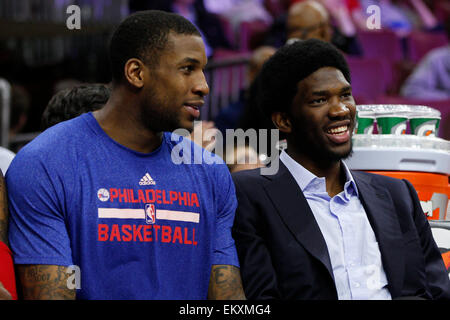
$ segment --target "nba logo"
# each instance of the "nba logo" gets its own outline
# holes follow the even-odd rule
[[[155,215],[155,206],[152,204],[146,204],[145,207],[145,213],[146,223],[149,224],[154,224],[156,220]]]

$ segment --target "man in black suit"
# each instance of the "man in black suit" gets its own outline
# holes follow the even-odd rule
[[[351,154],[356,108],[351,91],[349,68],[341,53],[328,43],[312,39],[284,46],[267,61],[261,73],[261,107],[287,140],[287,150],[281,153],[278,173],[272,175],[264,174],[258,169],[236,173],[233,177],[236,187],[238,205],[233,231],[240,261],[242,278],[246,295],[249,299],[399,299],[450,299],[450,280],[415,191],[410,182],[362,172],[350,171],[342,160]]]

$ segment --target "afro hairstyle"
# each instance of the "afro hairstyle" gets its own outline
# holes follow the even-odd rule
[[[262,112],[270,118],[274,112],[289,112],[294,97],[297,93],[298,87],[298,83],[316,71],[324,67],[333,67],[341,71],[348,82],[351,83],[350,73],[348,65],[343,55],[330,43],[315,39],[304,40],[300,40],[282,47],[264,64],[259,79],[259,105]]]

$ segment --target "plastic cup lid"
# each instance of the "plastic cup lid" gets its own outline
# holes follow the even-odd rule
[[[375,105],[358,105],[356,106],[359,113],[371,112],[377,117],[384,116],[389,114],[402,115],[399,117],[416,118],[439,118],[440,120],[441,115],[440,111],[427,106],[419,105],[412,105],[392,104],[390,105],[379,104]]]

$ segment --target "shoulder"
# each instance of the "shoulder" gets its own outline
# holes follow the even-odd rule
[[[445,45],[447,46],[440,47],[433,49],[427,54],[427,58],[430,59],[442,58],[446,57],[450,57],[450,45]]]
[[[74,119],[60,123],[47,129],[21,149],[14,158],[8,169],[8,173],[18,170],[23,171],[28,169],[33,171],[41,167],[51,167],[64,169],[65,166],[61,165],[61,161],[69,161],[72,157],[69,151],[85,148],[85,141],[82,137],[86,135],[87,130],[87,126],[83,118],[79,117]]]
[[[405,195],[411,196],[414,190],[414,189],[411,183],[405,179],[400,179],[387,176],[379,174],[370,173],[362,171],[351,171],[356,183],[363,181],[372,185],[380,189],[388,191],[392,198],[394,202],[400,201],[401,202],[407,201],[411,199],[410,197],[405,197]]]
[[[418,68],[421,68],[440,65],[446,61],[450,60],[450,45],[446,45],[448,46],[440,47],[436,48],[427,53],[420,63]]]
[[[88,127],[85,115],[59,123],[47,129],[20,150],[18,154],[23,150],[27,152],[33,152],[56,148],[67,147],[68,145],[72,146],[79,142],[81,137],[86,135]]]
[[[249,194],[257,192],[258,189],[262,189],[266,184],[271,181],[265,176],[261,174],[261,168],[257,168],[255,169],[247,170],[236,172],[231,174],[232,178],[238,192],[243,192]]]
[[[361,179],[367,182],[370,182],[382,184],[395,185],[404,184],[403,180],[379,174],[371,173],[363,171],[359,171],[351,170],[352,176],[356,179]]]
[[[356,179],[360,179],[366,181],[366,182],[375,184],[375,185],[390,189],[402,188],[406,186],[405,181],[404,179],[401,179],[388,176],[380,174],[366,172],[364,171],[355,171],[351,170],[352,175]]]
[[[261,182],[265,181],[268,179],[263,175],[261,175],[261,168],[257,168],[255,169],[239,171],[231,174],[234,181],[246,183],[253,183],[258,181]]]

